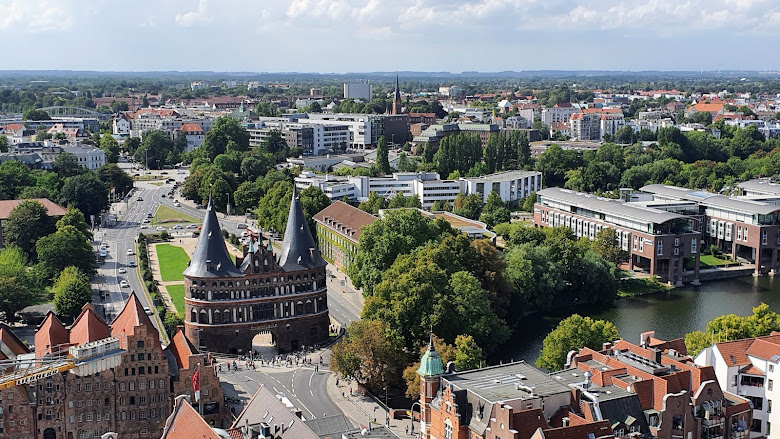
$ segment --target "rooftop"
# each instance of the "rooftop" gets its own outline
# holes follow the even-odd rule
[[[541,397],[570,392],[568,386],[552,378],[538,369],[522,361],[521,361],[513,363],[468,371],[443,376],[443,380],[448,382],[458,389],[466,389],[476,394],[490,402],[506,401],[520,399],[533,399]]]
[[[48,215],[53,216],[62,216],[67,213],[67,209],[45,198],[36,198],[30,200],[40,202],[47,210]],[[14,200],[0,200],[0,219],[7,219],[11,210],[26,200],[18,199]]]
[[[319,223],[329,228],[337,230],[341,234],[356,242],[359,240],[363,227],[371,224],[378,219],[375,216],[341,201],[336,201],[321,211],[314,215],[314,220]]]
[[[467,177],[463,179],[474,182],[486,182],[503,181],[513,179],[519,179],[524,178],[530,176],[539,174],[538,171],[512,170],[476,177]]]
[[[769,195],[780,195],[780,184],[771,182],[767,180],[761,179],[753,179],[738,184],[738,187],[744,190],[746,190],[762,192]]]
[[[751,214],[768,215],[780,211],[780,206],[775,205],[768,203],[745,198],[731,197],[712,193],[700,190],[693,190],[674,186],[659,184],[652,184],[641,187],[641,191],[665,197],[697,202],[705,206],[748,213]]]
[[[688,219],[685,216],[661,210],[624,203],[620,201],[572,191],[567,189],[555,188],[545,188],[536,193],[543,198],[549,198],[565,202],[573,206],[632,219],[656,224],[660,224],[677,219]]]

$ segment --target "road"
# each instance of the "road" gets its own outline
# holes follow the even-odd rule
[[[342,413],[328,396],[326,388],[329,371],[323,371],[315,372],[312,367],[295,367],[289,368],[284,366],[270,367],[263,367],[258,371],[247,370],[241,365],[239,371],[223,372],[219,375],[221,380],[226,383],[226,395],[248,400],[256,392],[260,385],[265,385],[276,394],[286,397],[292,405],[301,410],[304,418],[308,420]]]

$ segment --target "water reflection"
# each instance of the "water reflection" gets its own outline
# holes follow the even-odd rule
[[[583,307],[543,316],[534,316],[524,319],[507,348],[500,350],[507,353],[501,360],[524,359],[529,362],[535,361],[541,349],[543,337],[562,319],[575,312],[580,314],[611,321],[616,325],[622,337],[632,342],[638,342],[640,333],[649,330],[655,330],[657,338],[670,339],[684,336],[687,332],[704,329],[707,322],[720,315],[731,313],[743,316],[750,314],[753,307],[763,302],[767,303],[772,310],[780,311],[780,281],[768,276],[756,278],[752,276],[706,283],[698,287],[687,287],[673,290],[669,293],[617,300],[612,308],[600,309]]]

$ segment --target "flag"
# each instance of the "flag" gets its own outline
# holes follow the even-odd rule
[[[192,377],[192,384],[194,392],[195,397],[195,401],[198,402],[200,399],[200,392],[199,367],[198,367]]]

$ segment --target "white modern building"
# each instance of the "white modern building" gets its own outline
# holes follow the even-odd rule
[[[375,121],[376,116],[365,114],[350,114],[342,113],[336,114],[312,113],[308,115],[308,119],[299,119],[298,121],[302,123],[320,123],[324,125],[345,125],[349,128],[350,136],[349,147],[354,150],[362,150],[372,147],[375,140],[377,122]]]
[[[62,148],[62,152],[72,154],[76,157],[79,164],[91,170],[96,170],[106,163],[105,153],[102,149],[83,146],[70,146]]]
[[[478,177],[474,177],[460,178],[464,183],[464,192],[466,195],[473,194],[478,194],[485,203],[491,192],[496,191],[504,202],[514,203],[518,202],[532,193],[537,191],[542,188],[542,172],[532,171],[515,170],[496,173]]]
[[[549,127],[551,127],[555,124],[568,123],[571,115],[579,112],[580,110],[570,104],[560,106],[556,104],[555,106],[543,109],[541,115],[542,122]]]
[[[372,94],[372,88],[371,84],[367,83],[345,83],[343,87],[344,87],[344,99],[359,99],[363,100],[367,102],[371,100]]]
[[[436,201],[446,201],[452,203],[461,194],[479,193],[484,203],[491,190],[496,190],[505,202],[515,202],[542,188],[541,173],[533,171],[509,171],[476,178],[462,178],[458,180],[442,180],[437,172],[397,172],[388,177],[340,177],[327,174],[316,174],[310,171],[303,171],[295,180],[296,187],[302,190],[310,186],[318,187],[332,200],[339,200],[345,196],[352,201],[365,201],[372,192],[388,200],[399,194],[407,197],[418,196],[423,208],[429,209]]]
[[[750,438],[776,438],[780,437],[776,426],[773,434],[771,425],[780,426],[780,410],[773,411],[773,404],[780,402],[780,388],[774,391],[774,384],[780,377],[780,335],[768,335],[768,336],[716,343],[704,349],[695,357],[694,362],[701,366],[712,366],[722,390],[741,396],[749,400],[753,408],[752,423],[750,427]]]

